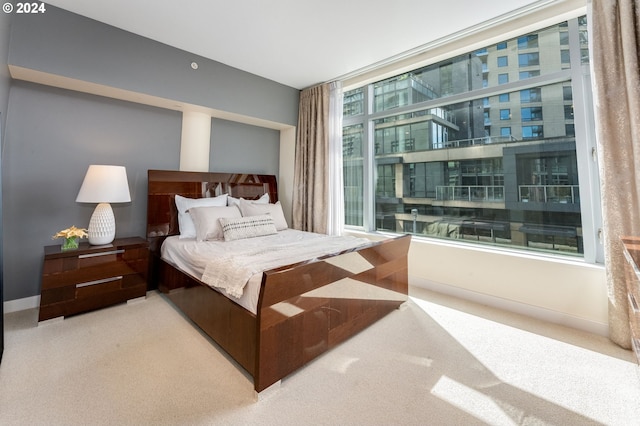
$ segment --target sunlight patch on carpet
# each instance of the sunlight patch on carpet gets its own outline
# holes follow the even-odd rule
[[[514,388],[515,392],[523,392],[548,404],[602,423],[608,423],[608,403],[598,396],[611,393],[619,396],[618,401],[621,407],[636,407],[637,390],[627,378],[635,374],[636,364],[547,337],[424,300],[410,298],[417,305],[475,359],[490,374],[499,381]],[[482,383],[466,383],[481,392]]]
[[[488,396],[460,383],[446,376],[442,376],[431,390],[431,393],[459,409],[488,424],[511,425],[515,425],[519,424],[508,415]]]

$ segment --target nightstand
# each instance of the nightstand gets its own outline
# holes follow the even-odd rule
[[[61,251],[61,245],[45,246],[39,317],[39,321],[76,314],[146,296],[149,258],[149,248],[147,240],[137,237],[115,239],[110,245],[92,246],[85,242],[77,250]]]

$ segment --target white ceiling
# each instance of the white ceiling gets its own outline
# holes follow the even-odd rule
[[[476,0],[318,0],[234,0],[49,0],[47,3],[204,57],[209,58],[292,87],[300,89],[337,78],[374,64],[399,55],[446,36],[481,24],[529,5],[551,2],[547,0],[493,0],[480,2]]]

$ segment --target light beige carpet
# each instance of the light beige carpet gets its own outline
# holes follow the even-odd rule
[[[284,380],[281,386],[256,403],[250,378],[157,293],[151,292],[143,302],[125,304],[38,326],[36,309],[5,315],[5,353],[0,369],[0,425],[192,424],[251,425],[466,425],[481,424],[504,425],[585,425],[592,424],[625,425],[640,423],[640,383],[638,366],[631,361],[631,352],[620,349],[605,338],[472,304],[419,289],[412,289],[412,299],[402,308]]]

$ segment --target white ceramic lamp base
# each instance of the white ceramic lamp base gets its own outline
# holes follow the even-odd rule
[[[112,208],[109,203],[99,203],[93,213],[91,217],[88,229],[88,240],[91,245],[103,245],[111,243],[115,237],[115,219]]]

